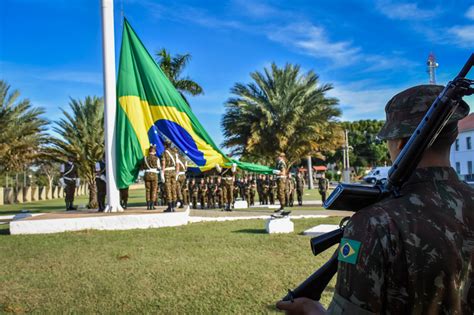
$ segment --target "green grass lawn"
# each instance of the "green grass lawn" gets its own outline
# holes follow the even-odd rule
[[[49,200],[20,204],[4,205],[0,206],[0,215],[6,215],[15,214],[23,210],[28,210],[33,213],[61,211],[65,210],[64,199],[56,199],[54,200]],[[145,189],[137,189],[135,190],[130,190],[129,197],[129,207],[141,206],[145,206]],[[314,190],[305,190],[303,200],[320,200],[321,198],[317,190],[313,189]],[[75,205],[84,207],[88,202],[88,197],[86,196],[75,197]],[[313,206],[311,207],[302,207],[301,210],[307,209],[314,210],[322,208]],[[294,203],[297,203],[296,199]]]
[[[239,313],[270,313],[275,311],[274,303],[285,294],[288,288],[293,288],[308,276],[332,254],[331,250],[316,258],[312,255],[309,245],[310,238],[299,234],[304,230],[320,223],[338,223],[340,218],[294,220],[296,233],[281,235],[270,235],[265,233],[263,220],[198,223],[172,228],[107,232],[103,231],[88,231],[47,235],[18,236],[0,235],[0,312],[71,313],[159,313],[171,314],[190,313],[216,314]],[[333,281],[321,301],[327,305],[334,285]]]

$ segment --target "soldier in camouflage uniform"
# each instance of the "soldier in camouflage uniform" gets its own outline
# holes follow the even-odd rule
[[[222,209],[224,204],[224,193],[223,195],[224,188],[224,184],[221,177],[219,175],[216,179],[216,184],[215,182],[216,190],[216,194],[215,192],[216,199],[218,206],[219,209]]]
[[[183,208],[185,203],[184,198],[184,191],[186,184],[186,168],[187,168],[186,164],[182,162],[181,158],[178,153],[177,156],[177,166],[176,173],[177,171],[176,180],[176,197],[178,202],[179,200],[180,204],[180,208]]]
[[[220,166],[216,166],[216,168],[221,177],[224,184],[223,187],[223,193],[225,205],[225,211],[232,211],[231,207],[233,206],[234,200],[234,187],[235,173],[237,169],[237,165],[233,163],[231,168],[227,168],[221,169]]]
[[[77,169],[73,161],[74,161],[72,157],[69,157],[67,162],[61,165],[60,169],[61,177],[60,182],[64,189],[65,195],[66,211],[76,210],[77,209],[74,205],[74,198],[76,187],[79,186],[79,179]]]
[[[268,205],[269,203],[269,197],[270,193],[271,181],[269,175],[266,175],[262,183],[262,191],[263,205]]]
[[[304,178],[300,172],[297,173],[296,182],[296,188],[298,204],[300,206],[302,206],[303,200],[304,187],[305,183]]]
[[[398,197],[389,197],[354,214],[346,227],[341,241],[335,293],[328,311],[332,314],[474,314],[474,189],[459,180],[456,173],[449,165],[450,148],[457,136],[457,121],[467,115],[469,108],[463,100],[448,123],[430,148],[426,150],[417,168],[406,183],[402,186]],[[385,108],[387,119],[378,137],[388,140],[388,148],[393,162],[424,115],[443,87],[434,85],[425,85],[411,88],[399,93],[390,100]],[[277,307],[296,313],[324,313],[322,306],[317,302],[304,298],[289,302],[279,302]]]
[[[176,204],[176,175],[178,152],[171,147],[171,143],[168,139],[164,143],[165,150],[162,156],[162,170],[164,173],[164,177],[161,178],[164,183],[165,198],[167,206],[166,212],[174,212]]]
[[[328,179],[325,178],[325,173],[322,173],[320,178],[318,180],[318,190],[321,196],[322,202],[322,204],[324,204],[326,200],[326,195],[329,187],[329,183]]]
[[[201,178],[200,180],[198,193],[199,197],[199,199],[198,197],[200,203],[201,209],[204,209],[206,205],[207,197],[207,185],[204,178]]]
[[[149,149],[148,155],[144,157],[141,168],[145,171],[144,180],[145,181],[146,195],[147,210],[155,210],[155,201],[157,200],[158,184],[158,174],[160,167],[160,161],[156,154],[156,148],[153,144]]]
[[[284,211],[283,210],[287,202],[286,201],[286,193],[287,171],[287,166],[285,160],[285,155],[284,153],[280,153],[277,159],[276,165],[275,167],[274,174],[276,174],[277,178],[277,194],[278,200],[280,203],[280,209],[275,211],[277,212],[280,211]]]
[[[213,209],[215,206],[215,184],[212,177],[208,177],[206,182],[207,186],[207,208],[209,209]]]
[[[269,200],[271,205],[274,205],[275,203],[275,198],[277,194],[278,187],[277,182],[275,178],[272,178],[270,182],[271,184],[269,194]]]
[[[253,177],[255,176],[251,176],[250,179],[249,183],[250,187],[250,201],[249,205],[252,206],[255,204],[255,198],[257,187],[257,183],[255,178]]]
[[[106,167],[104,159],[100,160],[102,161],[96,162],[95,166],[96,178],[95,177],[97,191],[98,211],[102,213],[105,209],[106,195],[107,190],[106,183]]]
[[[287,184],[288,188],[287,200],[288,206],[293,207],[294,205],[294,196],[296,183],[295,179],[292,175],[291,172],[288,176],[288,181],[287,179],[288,185]]]
[[[189,180],[186,178],[184,182],[183,189],[182,187],[183,200],[183,204],[185,205],[189,205],[190,203],[190,197],[189,184]]]
[[[197,181],[193,177],[189,185],[189,190],[191,198],[191,201],[193,209],[197,209],[197,204],[199,196],[199,184],[195,182]]]
[[[260,205],[263,205],[263,185],[264,176],[260,174],[260,175],[257,176],[256,183],[256,189],[259,200]]]
[[[250,206],[250,184],[248,178],[249,177],[245,177],[242,182],[241,185],[243,192],[243,196],[245,201],[246,200],[247,201],[247,205]]]

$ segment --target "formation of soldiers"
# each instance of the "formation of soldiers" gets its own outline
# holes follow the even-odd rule
[[[298,172],[295,176],[287,171],[284,153],[278,156],[276,168],[273,175],[253,174],[247,174],[236,178],[236,165],[223,169],[218,166],[212,171],[200,177],[192,177],[186,176],[187,165],[183,162],[177,149],[173,147],[169,141],[164,141],[165,150],[159,158],[154,145],[150,146],[148,155],[142,161],[141,168],[144,172],[144,179],[146,191],[146,202],[148,210],[154,210],[156,206],[167,206],[165,212],[174,212],[177,206],[182,207],[189,205],[196,209],[220,209],[231,212],[237,197],[247,202],[248,206],[254,206],[258,197],[259,205],[274,205],[279,200],[280,210],[287,206],[293,207],[296,195],[298,205],[302,206],[305,181],[302,173]],[[70,161],[62,166],[61,171],[66,193],[66,210],[76,210],[73,205],[75,188],[77,184],[77,176],[74,164]],[[106,172],[105,161],[101,160],[95,165],[98,207],[100,212],[105,210],[106,186]],[[120,204],[125,210],[128,205],[128,188],[120,190]],[[327,187],[327,179],[323,179],[323,183],[319,182],[319,189],[324,200]]]

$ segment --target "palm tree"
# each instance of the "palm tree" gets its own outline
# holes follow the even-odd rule
[[[48,141],[49,138],[45,132],[47,128],[48,121],[40,116],[44,114],[44,109],[38,107],[34,107],[28,99],[19,100],[20,92],[16,90],[10,92],[10,86],[6,81],[0,80],[0,165],[2,170],[7,174],[10,172],[19,172],[24,170],[37,158],[37,154],[40,146]]]
[[[59,161],[67,161],[68,158],[72,158],[76,165],[80,175],[87,183],[89,187],[89,208],[97,208],[97,190],[95,182],[95,163],[104,157],[104,107],[102,98],[92,97],[87,96],[84,101],[71,99],[69,104],[70,108],[70,113],[62,110],[64,117],[58,121],[53,129],[60,137],[53,139],[51,148],[49,148],[49,153]]]
[[[198,95],[203,94],[203,89],[199,84],[192,80],[188,77],[181,77],[182,72],[188,63],[191,59],[191,54],[178,54],[173,56],[164,48],[156,53],[158,63],[163,72],[164,72],[173,85],[180,93],[188,105],[189,105],[184,95],[185,93],[190,94],[194,96]]]
[[[309,155],[318,155],[323,151],[337,148],[341,142],[341,132],[335,120],[341,113],[337,106],[338,100],[325,95],[333,86],[329,84],[320,84],[318,75],[311,71],[301,75],[299,65],[288,64],[283,68],[279,68],[273,63],[270,69],[265,68],[263,73],[259,72],[251,73],[252,83],[247,84],[237,83],[230,91],[237,96],[229,98],[225,105],[226,110],[221,123],[225,136],[224,146],[231,149],[232,153],[252,161],[269,164],[274,162],[275,156],[278,152],[285,152],[290,166]]]

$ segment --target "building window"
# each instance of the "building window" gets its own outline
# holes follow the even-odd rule
[[[467,150],[471,150],[471,137],[467,137],[466,140],[466,142]]]
[[[472,175],[473,174],[472,165],[472,161],[468,161],[467,163],[467,167],[468,171],[467,173],[468,175]]]
[[[456,139],[455,144],[455,151],[459,151],[459,139]]]
[[[460,166],[460,162],[456,162],[455,166],[456,164],[456,171],[459,175],[461,173]]]

